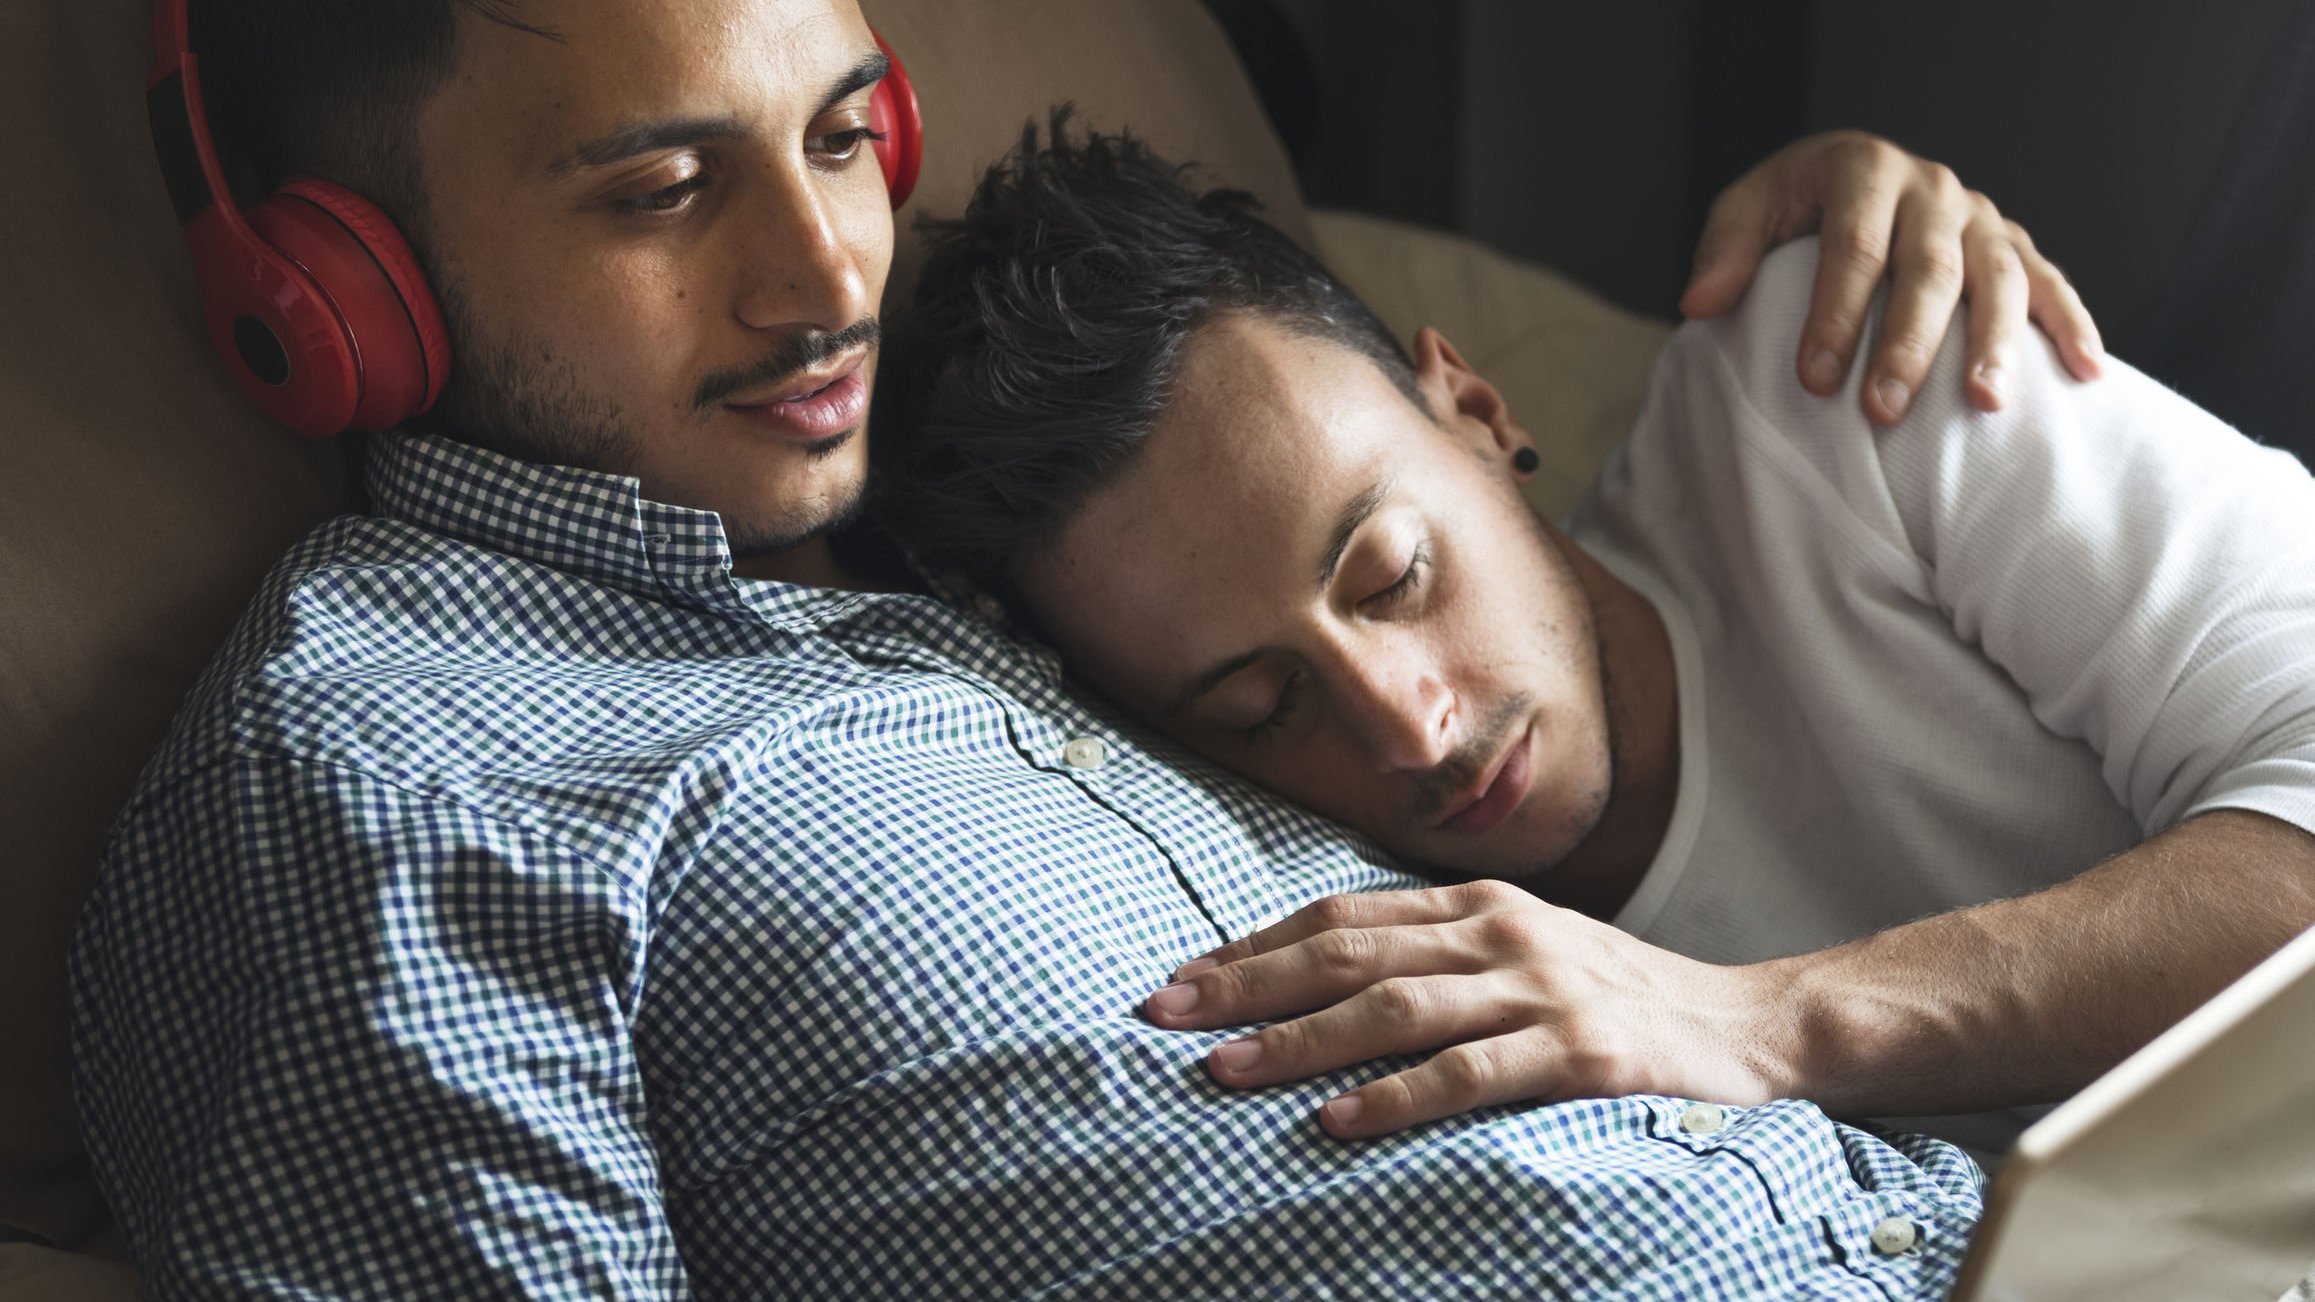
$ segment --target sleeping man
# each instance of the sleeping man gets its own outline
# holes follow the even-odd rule
[[[996,594],[1081,677],[1156,731],[1465,885],[1328,898],[1182,967],[1144,1006],[1156,1026],[1220,1029],[1285,1018],[1208,1053],[1208,1072],[1228,1087],[1280,1086],[1388,1055],[1438,1050],[1418,1066],[1363,1072],[1321,1110],[1329,1133],[1372,1137],[1483,1105],[1657,1092],[1740,1106],[1804,1097],[1841,1116],[1943,1115],[1933,1129],[1995,1148],[2015,1134],[2013,1109],[2073,1092],[2315,919],[2315,484],[2288,454],[2259,448],[2127,366],[2094,386],[2073,383],[2038,345],[2015,360],[2013,404],[1990,416],[1958,402],[1959,326],[1905,419],[1877,433],[1848,399],[1805,391],[1787,361],[1816,265],[1813,243],[1774,253],[1736,314],[1677,332],[1657,365],[1639,424],[1563,527],[1534,520],[1518,493],[1530,439],[1496,390],[1429,329],[1405,352],[1347,291],[1228,192],[1198,193],[1130,138],[1070,139],[1059,121],[985,178],[965,218],[941,227],[885,392],[888,507],[921,555]]]
[[[113,832],[71,954],[76,1083],[90,1151],[153,1297],[1231,1298],[1295,1290],[1335,1297],[1873,1298],[1942,1296],[1979,1208],[1976,1170],[1951,1146],[1838,1124],[1805,1101],[1726,1110],[1708,1100],[1767,1097],[1717,1082],[1464,1115],[1366,1143],[1340,1143],[1310,1118],[1365,1069],[1241,1097],[1198,1067],[1219,1036],[1151,1026],[1138,1009],[1165,973],[1319,899],[1421,886],[1343,829],[1200,763],[1181,769],[989,616],[834,538],[866,488],[867,398],[895,229],[868,106],[889,64],[851,0],[208,1],[192,15],[215,120],[263,180],[317,174],[371,196],[403,230],[443,307],[456,369],[441,408],[370,447],[370,512],[328,522],[281,561],[181,713]],[[1829,202],[1824,218],[1902,250],[1895,266],[2005,256],[1972,283],[2020,310],[2027,273],[2001,222],[1930,196],[1895,209]],[[1782,341],[1790,366],[1841,331],[1794,320]],[[1880,278],[1828,264],[1836,293]],[[1379,564],[1363,535],[1344,572]],[[1922,379],[1876,354],[1868,374]]]

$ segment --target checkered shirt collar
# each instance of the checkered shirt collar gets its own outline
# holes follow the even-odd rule
[[[717,513],[647,500],[637,478],[522,461],[444,437],[396,433],[373,438],[366,461],[366,481],[376,515],[544,565],[653,600],[705,610],[770,618],[824,614],[825,604],[846,594],[784,584],[734,579],[729,542]]]

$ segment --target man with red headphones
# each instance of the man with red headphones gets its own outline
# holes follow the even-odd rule
[[[1975,1173],[1950,1148],[1853,1131],[1796,1102],[1707,1133],[1679,1100],[1637,1098],[1474,1116],[1362,1147],[1335,1143],[1307,1123],[1339,1078],[1247,1103],[1212,1088],[1196,1065],[1209,1040],[1154,1032],[1135,1012],[1155,977],[1314,898],[1413,884],[1356,839],[1222,777],[1170,766],[992,611],[830,543],[862,499],[880,297],[922,136],[905,74],[850,0],[445,0],[159,5],[149,102],[164,178],[191,243],[220,359],[259,404],[302,434],[375,429],[366,472],[375,514],[332,521],[283,560],[181,715],[112,838],[72,954],[76,1061],[90,1150],[155,1296],[1228,1296],[1298,1284],[1331,1295],[1930,1296],[1943,1290],[1976,1209]],[[2048,321],[2087,370],[2096,338],[2059,279],[1990,208],[1920,161],[1842,137],[1796,146],[1722,201],[1690,307],[1725,307],[1792,212],[1899,243],[1898,266],[1963,259],[1989,319]],[[1802,362],[1846,368],[1877,262],[1828,274]],[[1891,418],[1923,371],[1878,354],[1870,410]],[[274,194],[242,213],[211,123]],[[1952,305],[1928,276],[1898,286],[1902,309],[1939,326]],[[1901,1215],[1923,1247],[1881,1253],[1873,1230]]]

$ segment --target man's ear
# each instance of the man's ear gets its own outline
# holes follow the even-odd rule
[[[1522,478],[1534,472],[1533,440],[1514,418],[1504,395],[1469,365],[1438,329],[1424,327],[1415,335],[1413,353],[1417,386],[1429,404],[1434,418],[1485,459],[1499,462]]]

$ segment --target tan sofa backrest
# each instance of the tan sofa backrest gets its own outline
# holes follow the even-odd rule
[[[342,504],[345,470],[334,447],[301,445],[250,412],[213,369],[199,335],[191,274],[152,160],[142,104],[150,6],[142,0],[8,0],[0,15],[0,295],[0,744],[0,1139],[0,1222],[72,1244],[103,1219],[82,1163],[67,1082],[62,954],[107,826],[183,694],[267,566],[298,535]],[[868,15],[910,65],[926,114],[927,159],[918,197],[901,217],[956,210],[981,167],[1012,143],[1024,118],[1068,97],[1101,127],[1131,124],[1176,156],[1206,160],[1216,178],[1256,190],[1290,232],[1308,233],[1287,164],[1226,44],[1196,0],[867,0]],[[894,287],[904,293],[916,260],[904,239]]]

